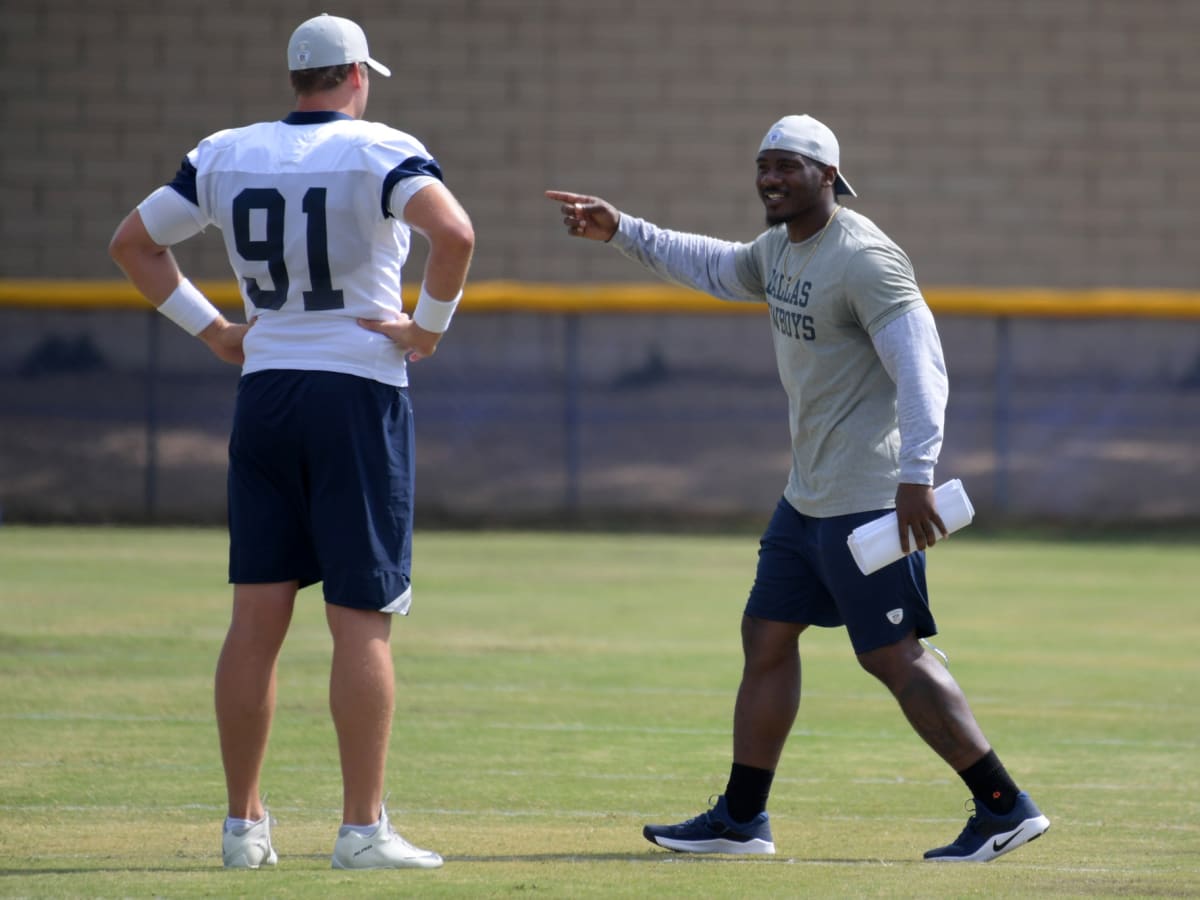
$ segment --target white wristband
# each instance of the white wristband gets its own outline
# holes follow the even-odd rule
[[[184,279],[162,304],[157,307],[158,311],[184,330],[195,337],[221,315],[219,311],[188,279]]]
[[[437,300],[427,293],[424,285],[422,285],[417,304],[412,317],[412,321],[421,328],[427,331],[438,333],[444,333],[448,328],[452,318],[462,296],[462,291],[452,300],[447,301]]]

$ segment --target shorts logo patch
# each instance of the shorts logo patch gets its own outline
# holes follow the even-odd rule
[[[903,609],[897,608],[886,613],[886,617],[891,624],[896,625],[900,624],[904,617],[904,613]]]

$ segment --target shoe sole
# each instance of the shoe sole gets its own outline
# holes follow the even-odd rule
[[[276,866],[278,859],[276,854],[272,849],[271,853],[258,864],[251,865],[244,856],[232,859],[223,859],[224,868],[231,869],[247,869],[256,870],[262,867]]]
[[[775,851],[775,843],[758,839],[741,842],[730,841],[725,839],[713,839],[701,841],[682,841],[644,832],[645,837],[653,843],[666,849],[683,853],[716,853],[742,855],[773,855]]]
[[[441,868],[445,861],[441,859],[431,860],[425,860],[417,859],[393,862],[376,865],[348,865],[341,862],[337,857],[332,857],[331,868],[343,870],[392,869],[410,868],[427,869]]]
[[[1014,829],[994,835],[987,840],[975,853],[964,856],[942,856],[925,858],[927,862],[945,862],[949,863],[966,862],[988,862],[1023,846],[1037,839],[1047,831],[1050,825],[1049,819],[1044,814],[1033,818],[1027,819]],[[1000,849],[995,849],[998,844]]]

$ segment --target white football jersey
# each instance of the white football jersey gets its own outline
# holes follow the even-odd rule
[[[245,339],[245,373],[273,368],[346,372],[401,386],[408,384],[404,351],[389,339],[358,326],[355,319],[392,319],[402,311],[401,270],[410,248],[410,230],[402,218],[403,207],[411,195],[442,175],[436,162],[417,139],[385,125],[354,119],[338,112],[294,112],[281,120],[213,133],[188,154],[170,187],[195,207],[197,226],[218,225],[244,298],[247,321],[255,320]]]

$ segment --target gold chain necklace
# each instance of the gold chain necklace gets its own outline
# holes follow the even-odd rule
[[[818,234],[815,243],[803,261],[798,270],[794,274],[789,276],[789,280],[794,280],[799,278],[817,251],[829,227],[842,208],[839,204],[835,204],[835,207],[831,215]],[[795,252],[790,239],[788,245],[788,254],[790,260],[791,255]]]

